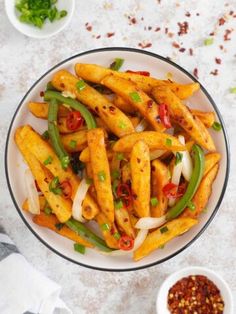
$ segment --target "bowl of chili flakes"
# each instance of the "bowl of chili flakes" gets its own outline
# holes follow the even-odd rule
[[[161,286],[157,297],[156,308],[158,314],[180,314],[184,313],[193,314],[233,314],[233,297],[229,286],[221,276],[212,270],[206,268],[193,266],[185,268],[172,274],[165,280]]]

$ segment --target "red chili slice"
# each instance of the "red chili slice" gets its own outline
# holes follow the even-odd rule
[[[177,186],[176,184],[169,182],[171,183],[169,183],[164,186],[162,190],[166,197],[169,198],[177,198],[181,197],[184,193],[184,187],[180,185],[181,186]]]
[[[41,192],[41,190],[38,185],[37,181],[35,179],[35,185],[38,192]]]
[[[66,124],[68,129],[72,131],[74,131],[80,128],[82,125],[84,121],[83,117],[81,116],[80,112],[76,111],[73,111],[69,113],[66,118]]]
[[[126,198],[127,197],[131,197],[131,191],[129,185],[125,183],[119,183],[117,187],[117,195],[118,197],[122,197]]]
[[[150,76],[150,72],[146,71],[137,71],[127,70],[126,73],[132,73],[141,75],[146,76]]]
[[[120,249],[123,250],[127,251],[132,249],[134,246],[134,239],[128,236],[129,235],[124,235],[119,239],[119,243],[118,244]]]
[[[159,114],[161,121],[166,128],[171,128],[172,126],[170,120],[169,112],[168,107],[166,104],[160,104],[159,107]]]
[[[71,198],[72,194],[72,187],[69,181],[67,180],[63,181],[60,185],[60,187],[62,190],[64,197],[67,199]]]

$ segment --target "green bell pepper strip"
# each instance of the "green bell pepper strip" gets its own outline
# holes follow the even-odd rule
[[[82,223],[71,218],[65,224],[72,230],[77,234],[83,238],[88,241],[92,244],[97,247],[102,251],[106,252],[110,252],[113,251],[112,249],[107,246],[104,240],[99,237],[90,230]]]
[[[57,100],[58,102],[63,103],[80,112],[84,119],[85,119],[87,126],[88,129],[96,128],[97,127],[96,122],[93,116],[90,112],[84,105],[77,101],[71,98],[62,96],[63,95],[59,92],[50,90],[46,90],[48,91],[45,91],[44,96],[45,101],[49,101],[53,99]]]
[[[57,125],[57,123],[58,103],[56,99],[51,99],[49,104],[48,115],[48,131],[50,140],[55,151],[61,162],[62,167],[63,169],[67,169],[67,167],[70,161],[69,155],[68,154],[64,148],[60,138],[59,131]]]
[[[173,219],[179,216],[186,207],[191,200],[195,193],[201,181],[203,175],[204,169],[204,165],[205,159],[203,151],[200,146],[194,144],[192,148],[192,150],[194,154],[193,159],[194,157],[194,166],[193,170],[192,175],[185,193],[179,201],[171,208],[169,210],[166,215],[166,219],[169,220]]]

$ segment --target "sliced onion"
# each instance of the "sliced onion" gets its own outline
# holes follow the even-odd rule
[[[150,151],[150,159],[151,161],[158,158],[163,155],[166,151],[162,150],[153,150],[155,151]]]
[[[69,98],[76,99],[76,95],[73,93],[69,91],[65,91],[67,90],[64,91],[61,93],[63,97]]]
[[[182,159],[177,165],[174,165],[173,171],[171,179],[171,183],[176,184],[174,185],[178,186],[180,181],[183,165]],[[174,197],[170,197],[172,198],[169,198],[168,206],[169,204],[169,206],[173,206],[175,203],[176,198]]]
[[[144,217],[139,219],[135,226],[135,228],[148,230],[149,229],[157,228],[164,224],[166,221],[166,216],[164,215],[158,218],[150,217]]]
[[[134,245],[132,249],[127,251],[123,250],[116,250],[108,253],[100,251],[99,252],[104,255],[111,256],[123,256],[128,255],[138,249],[142,244],[146,238],[148,233],[148,230],[142,229],[140,229],[137,236],[134,241]]]
[[[40,214],[40,206],[38,192],[36,187],[35,180],[29,168],[25,172],[25,184],[27,196],[29,207],[29,212],[36,215]]]
[[[182,161],[183,165],[182,172],[183,175],[186,180],[186,181],[190,181],[190,179],[192,175],[193,166],[191,157],[189,152],[187,150],[182,152],[183,156]],[[179,134],[178,138],[181,144],[185,145],[185,140],[184,136],[180,135]]]
[[[82,203],[86,195],[89,188],[89,184],[86,183],[86,179],[82,179],[78,188],[75,195],[72,208],[72,214],[73,218],[81,222],[86,222],[82,215]]]
[[[137,126],[136,125],[135,131],[138,132],[142,132],[147,128],[148,124],[146,120],[144,119],[143,118]]]

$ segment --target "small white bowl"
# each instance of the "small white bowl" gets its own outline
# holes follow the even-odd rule
[[[224,314],[233,314],[233,298],[232,294],[228,285],[222,277],[215,272],[209,269],[201,267],[197,267],[191,266],[193,267],[188,267],[174,273],[169,276],[162,284],[158,293],[156,305],[156,309],[158,314],[170,314],[170,311],[168,310],[168,306],[167,302],[169,289],[178,281],[184,277],[187,277],[191,275],[203,275],[210,279],[219,289],[222,297],[225,303]]]
[[[75,1],[73,0],[59,0],[56,4],[58,10],[67,10],[67,15],[61,19],[57,21],[51,22],[47,20],[41,29],[38,28],[33,25],[28,24],[20,22],[19,17],[18,19],[19,13],[15,7],[16,0],[5,0],[5,9],[8,17],[11,23],[17,30],[26,35],[30,37],[37,38],[45,38],[49,37],[58,33],[66,27],[70,21],[72,17],[74,11]]]

